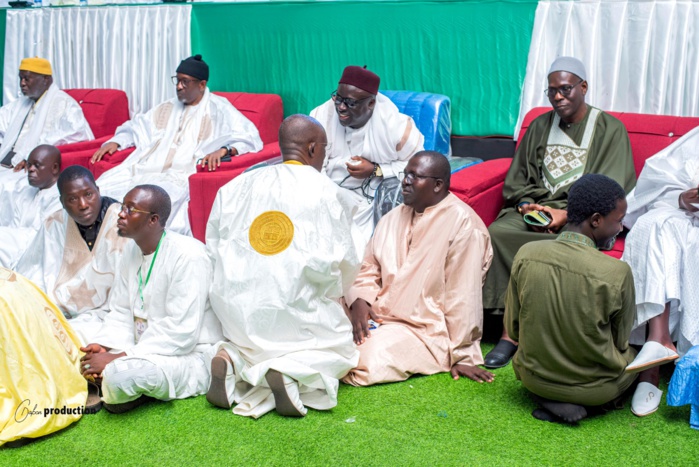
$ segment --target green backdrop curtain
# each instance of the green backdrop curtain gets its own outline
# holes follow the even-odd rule
[[[521,89],[524,78],[536,6],[536,0],[500,1],[383,2],[373,1],[244,3],[224,4],[194,4],[192,11],[192,53],[201,53],[211,68],[211,89],[275,93],[282,96],[286,115],[299,112],[306,113],[329,98],[345,65],[366,65],[381,76],[381,89],[402,89],[447,94],[452,100],[453,133],[459,135],[512,134],[518,113]]]

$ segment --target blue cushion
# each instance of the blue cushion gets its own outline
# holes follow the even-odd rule
[[[451,105],[449,97],[443,95],[424,92],[402,91],[395,91],[387,90],[381,92],[397,106],[400,112],[412,117],[425,139],[424,144],[425,149],[439,152],[449,157],[451,153],[450,140],[452,126],[450,113]]]

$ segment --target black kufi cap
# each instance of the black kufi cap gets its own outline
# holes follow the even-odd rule
[[[183,60],[176,70],[176,72],[188,75],[200,80],[208,81],[209,77],[209,67],[202,59],[201,55],[197,54]]]

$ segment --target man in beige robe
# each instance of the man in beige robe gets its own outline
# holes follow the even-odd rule
[[[482,331],[482,284],[492,258],[492,250],[487,228],[472,209],[449,192],[450,168],[446,158],[437,152],[423,151],[412,157],[401,176],[405,204],[398,207],[382,218],[367,248],[361,270],[346,298],[353,327],[354,339],[360,351],[359,365],[342,380],[346,383],[359,386],[405,380],[413,374],[432,374],[449,371],[454,379],[465,376],[479,382],[493,382],[493,374],[476,366],[483,363],[480,342]],[[370,332],[369,318],[380,326]]]
[[[56,183],[63,208],[55,212],[45,220],[41,229],[17,264],[16,271],[28,278],[47,294],[52,301],[63,313],[84,345],[92,340],[92,335],[98,331],[108,310],[108,300],[124,246],[129,239],[118,236],[116,225],[121,205],[112,198],[101,196],[91,172],[82,166],[69,166],[59,177]]]

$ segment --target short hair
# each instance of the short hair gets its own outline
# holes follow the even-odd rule
[[[602,174],[586,174],[573,184],[569,191],[568,196],[567,218],[569,223],[576,225],[580,225],[584,221],[596,213],[605,216],[609,215],[617,206],[617,202],[626,198],[625,190],[614,180]]]
[[[445,185],[446,190],[449,190],[450,186],[451,167],[449,161],[446,156],[436,151],[423,150],[415,154],[413,157],[422,157],[430,159],[433,172],[433,175],[443,180]]]
[[[60,195],[62,195],[66,184],[78,179],[86,179],[93,185],[97,187],[93,174],[85,167],[78,165],[71,165],[61,172],[57,181],[57,187]]]
[[[159,216],[159,223],[164,228],[171,212],[171,199],[166,190],[159,186],[150,184],[144,184],[133,187],[135,188],[150,193],[151,197],[149,205],[147,208],[150,212]]]

